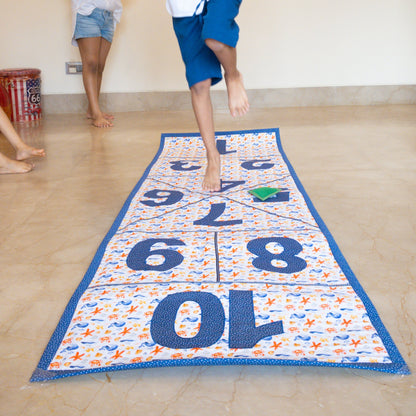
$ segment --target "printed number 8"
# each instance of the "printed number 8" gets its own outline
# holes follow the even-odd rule
[[[253,266],[259,269],[274,272],[289,274],[299,272],[307,267],[306,261],[301,258],[296,256],[298,254],[302,251],[302,246],[300,243],[293,239],[285,237],[272,237],[270,238],[261,238],[250,241],[247,245],[247,249],[253,254],[257,256],[252,262]],[[270,243],[276,243],[283,247],[283,251],[280,253],[272,253],[265,248]],[[278,267],[272,264],[272,260],[279,261],[283,261],[287,265],[283,267]]]

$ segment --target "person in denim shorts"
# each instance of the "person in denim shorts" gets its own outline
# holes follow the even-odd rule
[[[241,73],[237,69],[236,45],[239,37],[239,27],[235,21],[242,0],[166,0],[167,11],[172,15],[173,26],[179,45],[186,70],[186,78],[190,89],[193,108],[207,155],[207,165],[202,185],[202,190],[210,192],[216,192],[221,190],[221,164],[219,152],[216,146],[212,104],[210,96],[210,87],[221,81],[223,67],[228,96],[228,105],[232,116],[243,116],[250,108]]]
[[[73,26],[73,31],[72,44],[79,47],[83,68],[83,81],[88,101],[87,117],[92,119],[92,124],[97,127],[109,127],[113,126],[112,120],[113,116],[102,112],[99,105],[99,97],[101,86],[103,72],[108,54],[110,49],[116,25],[119,21],[121,16],[122,8],[121,0],[72,0]]]

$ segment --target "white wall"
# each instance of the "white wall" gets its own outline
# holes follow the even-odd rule
[[[241,31],[238,49],[240,68],[244,74],[246,87],[250,89],[298,87],[379,85],[416,85],[416,0],[243,0],[238,19]],[[131,92],[187,90],[183,66],[169,16],[165,9],[164,0],[123,0],[124,10],[121,23],[117,29],[104,77],[103,92]],[[70,0],[0,0],[1,10],[0,39],[0,68],[23,67],[36,67],[42,70],[43,94],[67,94],[83,92],[81,76],[65,75],[65,61],[79,60],[78,49],[71,46],[71,17]]]

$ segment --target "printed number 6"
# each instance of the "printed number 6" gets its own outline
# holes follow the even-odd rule
[[[145,197],[153,199],[165,199],[163,200],[159,201],[145,200],[139,202],[150,207],[154,207],[164,205],[172,205],[180,201],[184,194],[178,191],[167,190],[155,189],[145,193],[144,196]]]

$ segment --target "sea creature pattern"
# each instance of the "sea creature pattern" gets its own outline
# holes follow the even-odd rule
[[[313,206],[282,150],[278,129],[243,132],[218,133],[216,137],[222,160],[222,190],[209,195],[201,190],[201,180],[206,166],[204,146],[198,134],[163,135],[159,152],[130,196],[112,229],[104,240],[78,290],[74,295],[32,378],[35,381],[89,372],[162,365],[229,364],[335,365],[406,373],[406,366],[375,311]],[[265,186],[280,188],[281,192],[265,201],[258,200],[247,190]]]

